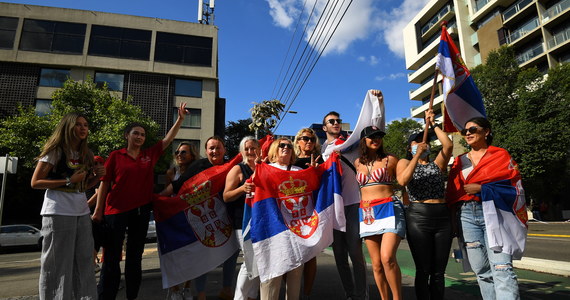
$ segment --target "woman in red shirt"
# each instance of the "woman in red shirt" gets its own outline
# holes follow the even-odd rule
[[[141,278],[141,262],[150,216],[152,195],[154,182],[154,167],[159,158],[174,139],[185,117],[185,109],[186,103],[182,103],[178,111],[178,117],[175,123],[163,139],[150,148],[142,149],[146,136],[146,129],[140,124],[136,123],[130,124],[125,130],[124,135],[128,147],[111,152],[105,164],[106,173],[100,185],[96,208],[93,217],[96,222],[105,221],[109,228],[109,235],[105,237],[104,247],[105,247],[104,261],[98,286],[99,299],[115,299],[118,291],[121,273],[120,266],[122,247],[126,232],[128,227],[128,233],[126,247],[125,270],[126,294],[128,299],[137,299]]]

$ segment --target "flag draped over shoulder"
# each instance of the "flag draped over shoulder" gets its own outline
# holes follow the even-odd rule
[[[383,97],[379,98],[373,95],[372,94],[372,90],[368,90],[364,99],[359,117],[353,131],[354,134],[350,135],[346,141],[341,144],[328,146],[325,150],[324,154],[327,158],[333,151],[339,151],[352,162],[356,159],[358,152],[358,144],[360,140],[360,133],[365,127],[372,126],[377,126],[380,130],[385,131],[385,114],[384,101]]]
[[[334,202],[341,201],[340,195],[341,191],[340,175],[338,156],[335,152],[325,163],[316,168],[312,167],[299,171],[286,171],[264,164],[257,165],[253,181],[256,186],[254,197],[246,200],[246,207],[244,215],[244,249],[248,271],[254,274],[258,273],[262,282],[281,275],[301,265],[317,255],[333,242],[333,227],[337,224],[344,224],[344,214],[336,214]],[[248,253],[247,242],[252,246]]]
[[[156,224],[163,288],[168,288],[192,279],[210,271],[222,263],[229,257],[236,252],[239,246],[233,229],[225,208],[225,205],[219,194],[223,189],[226,176],[230,169],[242,160],[239,154],[233,160],[223,165],[210,167],[187,180],[175,197],[168,197],[155,195],[153,202],[153,207]]]
[[[527,223],[528,219],[526,209],[524,190],[521,183],[521,178],[518,166],[505,149],[489,146],[486,153],[475,168],[465,177],[462,171],[463,161],[468,160],[465,154],[456,159],[449,175],[446,198],[451,205],[457,201],[482,200],[487,237],[490,249],[512,255],[514,259],[521,259],[525,247],[528,228]],[[464,191],[463,186],[470,183],[481,184],[481,194],[469,195]]]
[[[462,130],[466,122],[473,117],[486,117],[486,114],[481,95],[472,78],[469,71],[461,57],[460,53],[448,33],[446,28],[442,26],[442,30],[436,62],[436,69],[439,70],[443,77],[443,96],[445,106],[444,129],[447,132],[452,132]]]

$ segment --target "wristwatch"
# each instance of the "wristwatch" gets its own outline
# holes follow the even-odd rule
[[[70,177],[66,177],[66,184],[65,185],[69,187],[72,183]]]

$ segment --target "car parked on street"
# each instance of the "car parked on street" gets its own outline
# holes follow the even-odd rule
[[[42,237],[39,229],[30,225],[22,224],[17,224],[15,225],[6,225],[0,227],[0,249],[8,247],[29,246],[35,247],[41,249],[43,237]]]

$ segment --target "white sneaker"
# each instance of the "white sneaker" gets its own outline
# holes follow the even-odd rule
[[[189,288],[185,288],[182,290],[183,300],[193,300],[193,297],[190,289]]]
[[[168,291],[166,299],[169,300],[184,300],[182,293],[182,291],[180,290],[175,291],[171,289],[168,289]]]

